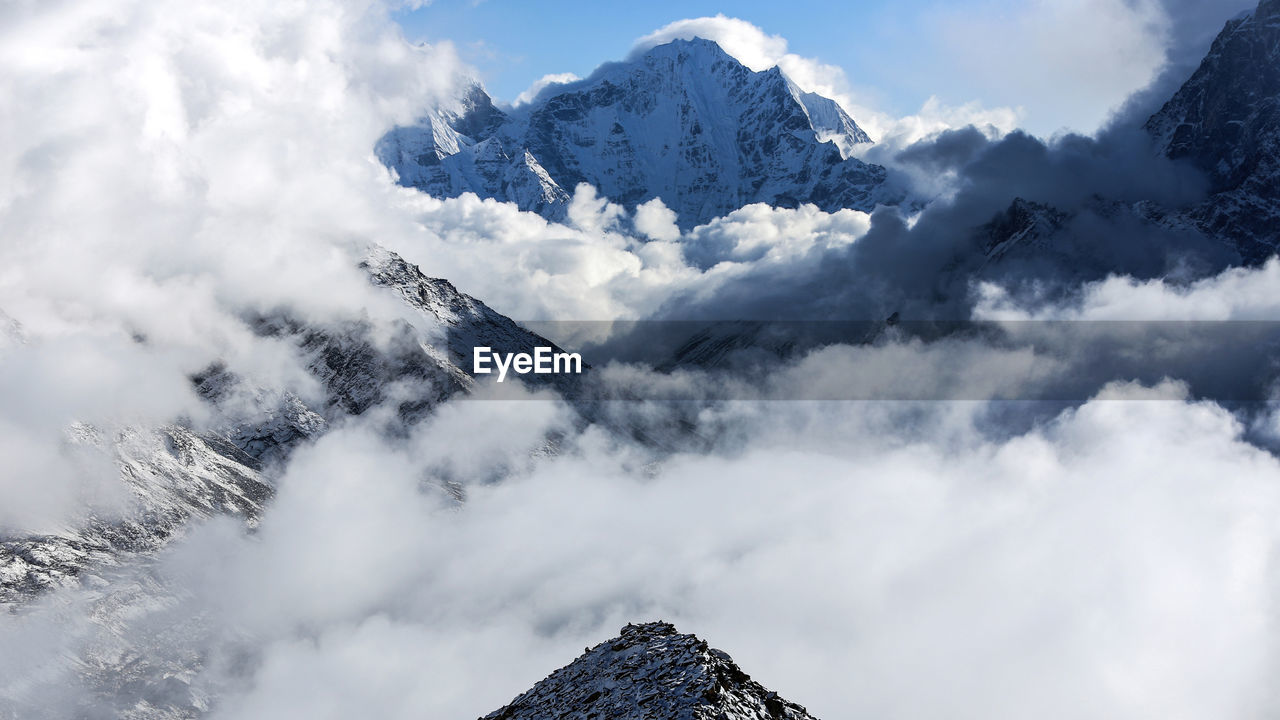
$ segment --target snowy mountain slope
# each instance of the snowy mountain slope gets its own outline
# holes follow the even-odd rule
[[[381,161],[397,171],[401,183],[446,198],[468,191],[510,202],[553,219],[562,218],[569,194],[580,183],[590,183],[611,200],[630,208],[658,196],[674,211],[685,229],[758,201],[785,208],[811,202],[825,210],[848,208],[867,210],[892,199],[882,187],[886,170],[848,156],[854,146],[871,140],[833,100],[799,90],[777,67],[754,73],[708,40],[692,39],[657,46],[632,61],[605,65],[585,81],[553,87],[494,127],[492,105],[477,87],[459,107],[434,111],[414,127],[394,129],[377,144]]]
[[[625,626],[618,637],[593,647],[572,663],[556,671],[505,707],[487,715],[482,720],[683,720],[813,720],[803,707],[785,700],[750,678],[723,652],[692,635],[679,634],[672,625],[662,622]]]
[[[1209,52],[1191,78],[1144,126],[1169,158],[1187,158],[1209,175],[1212,197],[1186,215],[1198,226],[1238,248],[1246,263],[1260,262],[1280,249],[1280,0],[1263,0],[1253,12],[1230,21],[1215,40]]]
[[[321,434],[328,429],[328,421],[291,392],[258,386],[230,371],[221,363],[216,363],[192,378],[197,394],[219,409],[220,421],[217,431],[239,450],[265,466],[271,466],[285,459],[289,451],[297,444]]]
[[[488,346],[503,353],[531,351],[536,345],[557,348],[555,344],[527,330],[472,297],[459,292],[449,281],[425,276],[418,267],[391,252],[374,245],[359,264],[373,285],[394,293],[408,309],[407,317],[392,321],[389,327],[378,328],[366,318],[355,318],[327,325],[306,324],[282,312],[249,319],[258,334],[293,341],[304,359],[310,372],[325,387],[325,399],[319,407],[309,409],[291,394],[253,388],[258,426],[249,417],[223,430],[255,458],[262,458],[269,438],[283,433],[286,443],[323,432],[326,425],[345,416],[359,415],[396,394],[401,422],[411,424],[453,395],[473,389],[472,358],[474,346]],[[238,379],[221,367],[195,379],[203,395],[216,402],[231,392],[245,392]],[[526,381],[537,385],[544,377],[527,376]]]
[[[465,387],[471,387],[474,382],[471,372],[473,347],[487,346],[504,353],[526,351],[537,345],[560,349],[554,343],[522,327],[509,318],[496,312],[477,299],[459,292],[448,280],[426,277],[418,267],[409,263],[394,253],[374,247],[361,265],[375,285],[396,292],[408,306],[418,311],[423,318],[446,331],[445,348],[425,350]]]
[[[539,213],[553,220],[563,220],[570,197],[569,193],[555,182],[532,155],[517,142],[505,135],[495,135],[509,117],[495,107],[479,85],[471,87],[457,106],[433,109],[415,126],[394,128],[377,143],[376,152],[382,162],[397,171],[401,184],[422,189],[440,197],[455,197],[466,192],[513,202],[523,209]]]
[[[292,339],[308,368],[325,389],[324,401],[314,409],[288,391],[261,387],[217,362],[191,379],[199,395],[209,402],[219,418],[209,433],[176,424],[156,429],[123,427],[107,430],[78,425],[68,431],[68,453],[84,449],[109,455],[134,504],[121,518],[107,520],[91,517],[59,534],[0,538],[0,604],[24,602],[45,588],[72,583],[86,570],[117,564],[124,555],[155,550],[180,535],[187,520],[228,513],[242,517],[252,526],[272,492],[271,474],[296,446],[322,434],[342,418],[357,415],[390,398],[398,399],[398,426],[387,430],[399,433],[449,397],[472,389],[471,354],[473,345],[488,345],[502,352],[530,351],[535,346],[556,347],[442,280],[430,278],[395,254],[374,246],[361,264],[372,284],[397,294],[405,303],[414,322],[395,321],[389,341],[378,336],[372,323],[361,318],[324,326],[307,325],[283,314],[247,319],[261,335]]]
[[[229,514],[254,528],[274,492],[273,478],[291,451],[347,418],[391,399],[401,409],[388,432],[401,432],[450,396],[471,390],[471,343],[486,344],[505,352],[526,351],[535,346],[555,346],[440,279],[430,278],[395,254],[374,246],[360,264],[372,283],[403,300],[407,312],[392,327],[390,340],[365,318],[321,325],[303,323],[282,314],[246,318],[261,333],[292,341],[325,392],[314,408],[289,391],[260,386],[218,362],[191,379],[218,417],[211,430],[200,432],[178,424],[155,429],[123,427],[107,430],[77,424],[67,432],[67,451],[106,455],[128,491],[132,504],[116,518],[88,517],[55,534],[0,537],[0,606],[12,614],[68,612],[76,621],[75,644],[64,664],[9,683],[0,677],[0,718],[122,717],[154,719],[198,718],[212,709],[218,690],[198,684],[206,647],[213,642],[199,618],[171,612],[184,603],[150,573],[152,553],[185,534],[193,521]],[[89,692],[57,707],[47,701],[63,696],[58,673],[67,673]],[[48,589],[64,587],[70,592],[45,596],[49,603],[30,602]],[[54,685],[39,685],[46,672]]]
[[[845,158],[851,157],[855,145],[873,142],[871,138],[855,122],[836,101],[811,92],[800,92],[798,97],[820,142],[833,142]]]
[[[19,603],[48,588],[70,584],[85,570],[116,565],[125,555],[155,550],[181,534],[183,526],[192,518],[228,514],[241,517],[250,525],[255,524],[264,504],[273,493],[271,485],[261,476],[257,462],[223,438],[199,435],[177,425],[151,430],[123,427],[109,432],[79,424],[69,431],[67,441],[70,450],[102,451],[111,457],[134,503],[129,513],[109,520],[89,516],[81,526],[48,535],[0,538],[0,604]]]

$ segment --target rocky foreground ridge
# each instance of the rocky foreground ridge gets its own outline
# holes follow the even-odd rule
[[[695,636],[680,633],[666,621],[624,626],[619,636],[595,646],[570,664],[558,670],[502,708],[486,716],[482,720],[724,720],[814,720],[804,707],[786,700],[750,678],[728,655]]]

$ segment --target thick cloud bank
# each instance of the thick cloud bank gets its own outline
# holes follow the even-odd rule
[[[361,247],[381,235],[407,232],[402,220],[385,210],[393,191],[368,150],[388,122],[408,120],[417,106],[448,96],[460,70],[447,49],[410,48],[377,6],[329,3],[254,8],[247,4],[195,4],[178,9],[135,1],[82,4],[15,4],[0,10],[4,148],[0,152],[0,307],[23,327],[23,341],[6,345],[0,391],[0,422],[7,450],[0,474],[2,528],[46,531],[80,513],[80,499],[99,495],[98,472],[62,461],[67,423],[150,425],[203,413],[187,377],[218,359],[271,385],[306,391],[306,380],[288,348],[254,336],[243,320],[244,313],[284,307],[301,317],[318,319],[389,313],[354,267]]]
[[[529,459],[542,434],[567,430],[563,407],[544,402],[466,403],[446,410],[405,444],[390,444],[357,427],[329,435],[295,460],[258,534],[249,538],[231,524],[210,524],[164,555],[144,579],[116,578],[117,587],[159,584],[168,600],[134,611],[121,628],[150,662],[161,662],[172,636],[204,664],[193,685],[218,697],[215,718],[304,713],[318,717],[476,716],[498,706],[589,643],[638,618],[666,617],[728,649],[755,677],[804,702],[817,716],[971,717],[1216,717],[1267,712],[1273,663],[1274,562],[1280,466],[1272,456],[1242,441],[1240,424],[1219,407],[1184,402],[1181,388],[1119,385],[1033,431],[998,440],[986,438],[976,404],[737,404],[703,411],[695,431],[723,438],[712,452],[661,457],[593,429],[572,436],[557,455]],[[5,644],[30,671],[6,670],[6,693],[38,703],[78,686],[60,653],[115,647],[120,640],[81,618],[80,599],[47,603],[3,625]],[[508,465],[500,484],[467,483],[462,510],[423,490],[449,464],[465,479],[486,476],[478,462]]]

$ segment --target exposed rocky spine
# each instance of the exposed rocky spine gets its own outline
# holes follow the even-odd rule
[[[814,720],[803,707],[782,698],[745,674],[728,655],[692,635],[680,634],[670,623],[654,622],[623,627],[620,636],[588,649],[579,659],[556,671],[504,707],[482,718],[487,720],[707,720]]]

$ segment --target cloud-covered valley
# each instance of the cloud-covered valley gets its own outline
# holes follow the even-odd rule
[[[209,502],[261,511],[195,514],[143,553],[98,553],[81,574],[6,604],[0,619],[0,717],[463,717],[484,715],[627,622],[665,618],[729,651],[757,678],[823,717],[1233,718],[1274,713],[1277,514],[1280,496],[1271,322],[1280,299],[1276,260],[1251,264],[1187,217],[1215,191],[1200,168],[1159,154],[1140,122],[1045,140],[1014,129],[1016,113],[973,106],[893,121],[899,132],[857,154],[882,166],[904,202],[870,212],[752,204],[684,231],[661,198],[629,208],[585,184],[575,187],[562,223],[471,192],[443,200],[403,186],[373,151],[385,132],[455,103],[474,78],[448,45],[409,45],[381,2],[171,5],[115,0],[0,8],[0,233],[0,538],[13,559],[36,563],[32,542],[131,517],[145,469],[138,446],[232,480]],[[428,373],[404,354],[443,361],[470,317],[489,318],[458,291],[566,346],[625,347],[628,327],[702,321],[875,322],[871,340],[794,348],[748,367],[665,367],[601,357],[581,395]],[[722,17],[711,29],[737,32],[738,50],[838,96],[843,74],[788,52],[785,41]],[[277,455],[199,454],[264,412],[297,443]],[[373,245],[396,253],[427,276],[369,277]],[[342,381],[353,356],[379,372],[375,389]],[[702,27],[685,20],[637,41],[639,49]],[[937,333],[936,321],[963,324],[965,332]]]

